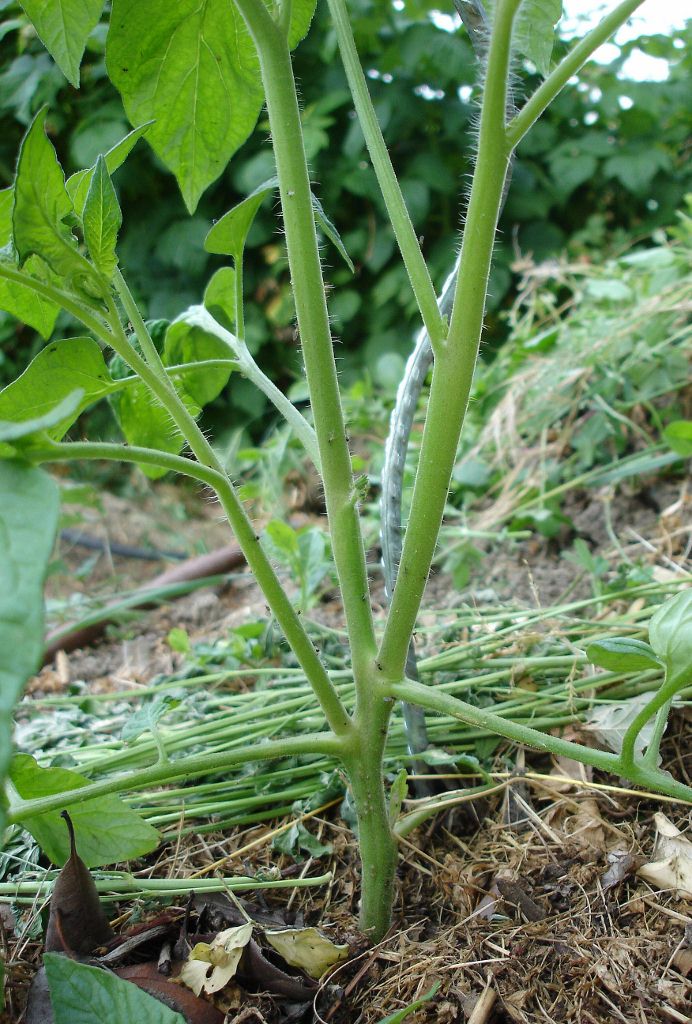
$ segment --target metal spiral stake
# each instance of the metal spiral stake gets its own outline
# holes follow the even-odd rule
[[[414,348],[407,362],[403,378],[398,389],[385,448],[380,505],[381,511],[381,545],[386,598],[390,603],[396,582],[403,544],[402,497],[406,457],[416,409],[422,388],[433,361],[433,353],[427,329],[422,328],[417,337]],[[476,55],[481,61],[489,31],[489,20],[480,0],[454,0],[455,6],[468,33]],[[404,726],[409,753],[414,756],[423,752],[429,746],[424,712],[419,706],[403,703]],[[451,313],[458,270],[458,260],[444,284],[438,303],[441,314],[448,317]],[[404,673],[408,679],[419,681],[414,643],[410,641]],[[419,782],[414,787],[418,796],[427,796],[435,789]],[[511,91],[508,95],[508,116],[516,112]],[[426,766],[421,762],[414,761],[412,766],[415,772],[425,772]],[[503,199],[504,204],[511,176],[512,165],[510,164]]]

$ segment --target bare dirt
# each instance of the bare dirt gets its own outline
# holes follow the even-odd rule
[[[276,1024],[301,1019],[346,1024],[377,1024],[440,984],[433,997],[408,1019],[413,1023],[544,1024],[674,1024],[691,1020],[692,926],[689,903],[675,890],[661,891],[635,874],[651,858],[656,836],[653,813],[662,809],[683,832],[689,828],[689,809],[680,804],[654,802],[616,786],[617,780],[593,777],[574,766],[532,757],[526,777],[507,779],[489,801],[452,812],[403,841],[393,928],[383,942],[370,949],[356,932],[358,873],[350,832],[343,822],[329,814],[314,819],[318,836],[333,843],[333,855],[320,866],[335,875],[328,890],[295,892],[288,909],[351,944],[351,957],[323,981],[311,1007],[292,1017],[290,1001],[245,993],[226,1017],[228,1024]],[[174,670],[180,661],[165,640],[171,627],[184,627],[192,640],[222,638],[230,628],[266,615],[264,600],[247,574],[237,573],[227,584],[195,592],[112,629],[96,648],[74,652],[45,667],[29,687],[29,693],[61,692],[71,681],[85,680],[93,691],[124,688]],[[614,539],[629,557],[648,559],[662,577],[689,556],[679,525],[689,521],[689,499],[681,481],[661,484],[654,497],[635,489],[615,495],[577,494],[569,511],[576,531],[595,550],[611,551]],[[102,512],[87,511],[80,529],[101,539],[197,553],[229,542],[216,508],[200,503],[197,496],[159,485],[134,498],[104,497]],[[594,581],[561,556],[560,542],[537,539],[487,554],[478,576],[461,595],[455,592],[448,576],[436,571],[429,584],[427,597],[439,607],[473,599],[548,604],[565,595],[589,594]],[[59,552],[60,569],[50,578],[49,596],[63,599],[82,591],[110,598],[141,584],[161,569],[160,564],[94,552],[62,541]],[[9,1006],[5,1021],[20,1021],[26,986],[40,955],[40,942],[13,935],[11,918],[2,909],[0,937],[8,954]],[[271,831],[265,824],[230,835],[212,833],[159,855],[156,868],[166,871],[172,859],[192,872]],[[679,779],[690,780],[690,715],[676,715],[665,748],[665,764]],[[260,842],[243,868],[290,867],[290,861]],[[339,624],[341,612],[328,592],[316,613],[330,624]],[[269,900],[285,913],[287,896]],[[377,578],[376,553],[371,564]]]

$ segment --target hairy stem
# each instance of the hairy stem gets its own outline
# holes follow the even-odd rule
[[[190,778],[218,772],[254,761],[270,760],[290,756],[319,753],[337,758],[341,756],[342,742],[330,733],[317,733],[260,742],[220,753],[204,753],[133,771],[68,791],[34,799],[14,802],[7,813],[8,824],[16,823],[50,811],[55,811],[105,795],[136,791],[155,784],[165,784],[175,779]]]
[[[350,457],[338,384],[316,233],[300,115],[287,41],[270,16],[262,0],[234,0],[249,29],[258,51],[278,176],[290,272],[310,397],[313,409],[333,552],[349,633],[354,671],[357,676],[367,674],[376,648],[364,551]]]
[[[425,427],[400,566],[378,658],[381,670],[388,679],[400,679],[404,671],[407,649],[424,590],[437,541],[460,434],[466,412],[481,334],[492,251],[510,153],[505,140],[505,118],[512,24],[519,0],[499,0],[491,38],[481,119],[478,154],[463,237],[458,276],[448,337],[436,354]]]
[[[314,430],[299,411],[286,396],[264,373],[256,363],[244,341],[227,330],[202,306],[195,306],[189,308],[178,320],[201,329],[223,341],[236,356],[236,365],[240,372],[268,397],[301,442],[312,462],[319,472],[319,454]]]
[[[384,692],[380,681],[375,674],[373,678],[364,680],[360,690],[354,722],[354,733],[344,761],[351,785],[357,818],[359,849],[362,866],[360,911],[359,920],[361,930],[370,936],[373,941],[379,941],[387,931],[391,922],[396,867],[398,855],[397,844],[391,825],[383,780],[383,759],[393,702]]]
[[[189,412],[168,377],[143,321],[130,296],[126,301],[126,309],[132,323],[141,332],[140,345],[148,337],[147,350],[153,347],[152,365],[141,357],[129,341],[119,321],[116,308],[111,304],[110,323],[114,333],[111,345],[138,375],[167,410],[200,464],[216,472],[214,488],[249,567],[266,597],[270,607],[313,688],[330,726],[337,735],[350,730],[350,718],[340,699],[305,630],[260,543],[260,539],[246,513],[232,483],[226,474],[213,449]]]
[[[638,735],[650,719],[672,701],[676,694],[692,681],[689,670],[674,676],[665,682],[652,698],[636,716],[626,731],[623,740],[621,753],[622,773],[630,777],[632,772],[640,763],[635,756],[635,746]],[[659,733],[660,722],[658,721],[655,733]],[[660,733],[656,742],[660,744]]]
[[[531,728],[506,719],[485,709],[479,708],[423,684],[406,681],[387,685],[387,691],[394,697],[455,718],[516,742],[544,751],[567,757],[617,775],[623,775],[638,784],[673,797],[692,802],[692,788],[671,778],[667,774],[639,762],[626,764],[621,755],[592,749]]]
[[[446,327],[439,309],[436,293],[400,188],[377,118],[358,56],[345,0],[328,0],[341,55],[358,118],[410,282],[434,352],[445,337]]]
[[[33,447],[26,454],[32,462],[39,463],[79,460],[100,460],[153,466],[198,480],[214,489],[224,481],[223,475],[191,459],[152,449],[115,443],[95,442],[55,442]]]
[[[77,297],[54,286],[31,276],[7,264],[0,261],[0,279],[4,279],[32,290],[37,294],[63,308],[83,324],[103,343],[110,345],[111,341],[109,330],[105,322],[79,301]]]

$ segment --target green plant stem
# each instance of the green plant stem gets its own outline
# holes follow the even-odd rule
[[[188,412],[168,376],[157,351],[135,306],[128,289],[125,304],[132,323],[137,319],[142,348],[154,348],[153,366],[149,365],[130,343],[122,327],[117,309],[111,298],[109,324],[113,333],[106,336],[109,343],[167,410],[203,469],[209,470],[215,475],[206,478],[185,468],[188,460],[169,463],[168,467],[209,482],[217,494],[230,525],[248,563],[266,597],[270,607],[299,661],[331,726],[338,735],[350,728],[350,719],[296,612],[262,548],[255,530],[209,442]],[[89,447],[82,452],[86,458],[113,458],[115,450],[132,455],[134,450],[115,445],[112,450],[102,447],[100,456]],[[154,465],[165,465],[170,457],[162,453],[155,462],[150,450],[138,450],[142,461]],[[68,456],[61,446],[58,452],[47,450],[52,455]],[[102,327],[95,325],[95,333],[104,334]],[[135,462],[139,459],[126,459]]]
[[[193,361],[187,363],[167,365],[165,368],[166,374],[170,377],[176,377],[197,370],[202,370],[216,368],[223,369],[227,368],[237,371],[240,369],[238,359],[205,359]],[[120,378],[113,383],[117,385],[127,385],[138,379],[136,375],[131,375],[130,377]]]
[[[208,752],[129,772],[113,778],[91,783],[83,787],[30,800],[12,802],[7,815],[7,824],[20,823],[27,818],[68,807],[88,800],[107,795],[139,790],[154,784],[165,784],[175,779],[190,778],[224,770],[254,761],[263,761],[305,754],[320,754],[340,758],[342,754],[343,742],[330,733],[316,733],[278,739],[252,744],[216,754]]]
[[[246,560],[298,661],[305,673],[320,703],[329,725],[337,736],[348,733],[351,728],[351,720],[314,648],[310,639],[260,544],[260,539],[244,512],[230,481],[225,480],[216,490]]]
[[[256,363],[244,341],[227,330],[201,305],[188,310],[179,320],[214,335],[226,344],[236,357],[238,369],[261,391],[268,397],[301,442],[312,462],[319,472],[319,453],[314,430],[298,410],[283,393],[264,373]]]
[[[622,772],[630,778],[632,773],[642,762],[635,757],[635,747],[637,738],[642,729],[653,716],[673,700],[676,694],[692,681],[689,668],[684,672],[673,676],[663,684],[653,697],[636,716],[629,726],[624,735],[621,752]],[[658,744],[661,738],[659,734]]]
[[[235,298],[234,302],[235,310],[235,332],[240,341],[245,342],[244,292],[243,285],[244,276],[243,261],[244,255],[242,250],[234,264],[234,286]]]
[[[88,328],[98,338],[107,345],[111,343],[109,330],[106,324],[74,296],[48,283],[32,277],[0,261],[0,277],[13,283],[28,288],[62,308],[73,316]]]
[[[505,139],[505,118],[511,30],[519,0],[498,0],[491,38],[481,119],[478,154],[463,237],[455,296],[448,337],[436,354],[422,444],[398,575],[377,660],[385,677],[391,680],[402,678],[409,642],[434,554],[467,405],[480,342],[491,257],[510,152]]]
[[[359,121],[410,282],[434,353],[445,338],[446,326],[440,314],[436,293],[414,228],[381,131],[358,56],[345,0],[328,0],[341,56]]]
[[[343,759],[351,786],[357,818],[359,850],[362,866],[359,927],[375,941],[379,941],[390,927],[398,849],[389,816],[389,810],[383,783],[383,762],[389,722],[394,703],[383,691],[379,679],[374,678],[361,688],[354,721],[354,735],[349,749]]]
[[[237,336],[234,340],[239,344],[239,350],[235,359],[209,359],[165,366],[165,372],[170,379],[187,374],[198,369],[227,368],[241,373],[249,379],[269,398],[300,440],[316,468],[319,468],[319,457],[314,430],[296,408],[262,371],[252,357],[241,339]],[[136,373],[128,377],[118,379],[109,394],[122,389],[140,378]],[[215,332],[224,330],[221,325],[217,325]]]
[[[140,311],[124,278],[119,268],[117,266],[114,273],[113,283],[120,298],[125,312],[131,324],[141,348],[145,359],[162,382],[166,379],[166,373],[164,365],[144,321]]]
[[[466,788],[455,794],[451,793],[437,800],[427,800],[413,810],[402,815],[394,825],[394,833],[397,838],[404,838],[426,821],[440,813],[463,802],[473,799],[478,799],[506,789],[507,784],[504,780],[502,783],[492,783]]]
[[[275,0],[278,6],[278,14],[277,23],[286,38],[288,38],[290,27],[292,8],[292,0]]]
[[[331,728],[339,735],[350,730],[350,718],[330,680],[301,622],[260,543],[260,539],[246,513],[232,483],[226,474],[213,449],[188,411],[167,375],[140,315],[135,316],[129,289],[123,292],[126,311],[136,329],[143,333],[139,343],[144,347],[153,349],[152,364],[144,360],[131,344],[124,332],[112,300],[109,322],[113,330],[112,346],[139,376],[169,413],[200,464],[214,471],[216,475],[213,486],[249,567],[266,597],[270,607],[312,686]],[[143,344],[145,335],[149,344]]]
[[[589,748],[505,719],[485,709],[481,709],[422,684],[407,681],[388,685],[387,690],[394,697],[455,718],[521,744],[558,755],[565,756],[613,774],[622,775],[634,782],[656,792],[660,792],[672,797],[692,802],[692,788],[671,778],[665,773],[639,762],[627,764],[621,755]]]
[[[309,887],[328,884],[332,878],[331,873],[305,878],[265,880],[244,876],[187,879],[183,878],[177,879],[140,878],[126,873],[101,878],[97,876],[94,881],[97,890],[102,896],[110,894],[126,895],[143,893],[156,894],[177,894],[182,898],[191,892],[200,893],[231,891],[243,891],[255,889],[277,889]],[[36,881],[0,883],[0,896],[13,899],[28,895],[33,900],[50,895],[54,881]]]
[[[33,446],[26,452],[27,456],[32,462],[39,463],[78,460],[98,460],[130,463],[153,466],[198,480],[214,489],[223,483],[223,475],[191,459],[166,453],[159,450],[113,443],[91,442],[55,442],[48,444]]]
[[[83,459],[121,461],[153,465],[189,476],[207,484],[217,493],[250,569],[261,584],[268,602],[315,692],[329,724],[338,736],[350,729],[350,718],[283,588],[259,542],[259,538],[246,516],[231,484],[223,474],[191,460],[150,449],[119,445],[84,442],[57,444],[30,450],[31,461],[44,462]]]
[[[507,129],[507,140],[513,149],[571,78],[593,54],[642,4],[645,0],[624,0],[580,41],[549,75],[510,122]]]
[[[288,44],[261,0],[234,0],[249,29],[258,51],[278,176],[291,280],[306,372],[317,437],[333,554],[348,626],[354,672],[357,678],[368,675],[376,647],[362,535],[337,377],[318,247],[302,128]]]
[[[660,745],[668,723],[668,718],[672,704],[672,698],[658,710],[653,733],[643,758],[644,763],[654,768],[658,767],[658,761]]]

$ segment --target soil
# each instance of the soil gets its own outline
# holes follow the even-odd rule
[[[315,818],[318,836],[333,843],[332,861],[319,863],[335,877],[327,890],[295,890],[288,909],[351,945],[351,956],[319,987],[312,1008],[293,1018],[288,1002],[247,993],[227,1017],[228,1024],[276,1024],[299,1019],[345,1024],[377,1024],[440,984],[433,997],[408,1018],[412,1023],[441,1022],[548,1024],[652,1024],[689,1021],[692,991],[692,921],[689,904],[674,890],[660,891],[634,873],[651,858],[656,836],[654,814],[662,809],[683,832],[689,827],[688,808],[678,803],[653,802],[575,767],[532,756],[530,766],[542,775],[505,782],[491,800],[451,812],[403,841],[393,928],[385,940],[372,949],[356,931],[358,874],[350,831],[333,815]],[[27,688],[30,695],[60,692],[72,681],[84,680],[93,692],[130,687],[176,669],[180,658],[165,641],[171,627],[183,627],[193,640],[214,641],[235,626],[266,615],[265,601],[248,575],[240,571],[225,585],[199,590],[110,630],[97,647],[72,653],[45,667]],[[594,550],[608,552],[615,542],[605,514],[607,502],[618,543],[630,557],[648,560],[662,579],[687,557],[678,527],[689,518],[689,498],[679,481],[660,484],[655,496],[634,489],[614,496],[582,492],[570,499],[573,535],[582,536]],[[132,499],[104,495],[102,511],[85,510],[80,529],[103,539],[195,553],[229,543],[217,510],[188,493],[158,484]],[[438,571],[431,577],[426,598],[439,609],[465,601],[543,604],[590,594],[593,581],[562,556],[558,541],[533,540],[486,555],[478,577],[463,593],[455,592],[449,577]],[[87,551],[63,541],[48,592],[53,601],[86,592],[106,598],[138,586],[161,570],[161,564]],[[7,951],[9,998],[5,1022],[20,1021],[28,982],[41,956],[40,940],[14,935],[11,916],[0,906],[0,941]],[[233,836],[212,833],[157,856],[157,869],[198,870],[232,849],[269,833],[263,824]],[[680,779],[690,781],[690,715],[680,711],[673,720],[665,746],[663,763]],[[290,865],[290,861],[260,843],[243,869]],[[340,625],[340,609],[328,592],[315,613],[329,625]],[[376,600],[383,601],[375,557],[372,566]],[[285,913],[287,897],[271,897],[266,904]],[[544,777],[552,773],[573,778],[567,783]]]

